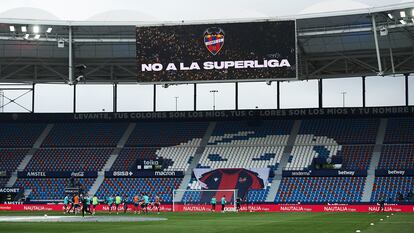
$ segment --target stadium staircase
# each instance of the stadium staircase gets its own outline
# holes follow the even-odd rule
[[[102,170],[98,172],[98,176],[96,180],[95,180],[88,193],[90,197],[91,196],[94,196],[103,182],[105,178],[104,176],[105,172],[106,171],[110,171],[111,168],[114,163],[118,157],[121,151],[124,147],[135,128],[136,127],[136,123],[130,123],[122,136],[117,144],[116,148],[114,149]]]
[[[375,180],[375,169],[378,167],[381,155],[382,148],[384,141],[386,129],[387,127],[388,119],[381,119],[376,139],[376,144],[374,148],[373,152],[368,171],[366,172],[368,173],[363,191],[362,202],[368,202],[372,199],[371,198],[373,191]]]
[[[17,168],[12,174],[12,175],[6,185],[6,187],[13,187],[13,186],[17,180],[17,172],[19,171],[23,171],[29,163],[33,156],[36,152],[41,146],[46,137],[47,137],[54,126],[54,124],[48,124],[40,135],[37,139],[33,145],[33,146],[21,162]]]
[[[275,199],[279,189],[282,178],[282,174],[283,170],[287,165],[288,163],[289,157],[291,153],[301,126],[302,121],[297,119],[294,123],[286,145],[279,165],[277,169],[277,170],[274,171],[274,178],[268,194],[266,200],[266,202],[273,202]]]
[[[185,175],[179,187],[179,189],[187,189],[187,188],[191,181],[193,169],[195,169],[201,158],[203,154],[211,136],[213,133],[216,126],[216,122],[210,122],[208,127],[202,139],[198,148],[197,149],[193,159],[190,165],[186,171],[185,170]],[[176,200],[182,201],[182,199],[184,194],[185,193],[181,192],[175,196]]]

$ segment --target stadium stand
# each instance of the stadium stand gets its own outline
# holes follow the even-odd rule
[[[370,163],[370,162],[374,148],[374,145],[344,145],[346,146],[342,146],[342,150],[338,151],[338,156],[342,156],[343,160],[342,165],[342,169],[345,170],[368,170]]]
[[[379,124],[379,119],[360,119],[315,119],[303,120],[299,133],[302,137],[297,138],[295,145],[302,144],[312,144],[325,145],[331,143],[331,138],[337,143],[341,145],[352,144],[375,144],[376,137]],[[324,140],[320,141],[314,139],[315,136],[321,136],[326,137]]]
[[[126,195],[133,198],[137,193],[140,197],[142,193],[148,193],[151,199],[155,198],[155,196],[159,196],[163,202],[172,202],[172,190],[178,188],[182,180],[181,178],[106,178],[98,190],[97,194],[98,198],[106,200],[107,197],[117,195],[115,194]]]
[[[217,122],[217,124],[211,138],[210,137],[208,145],[226,145],[230,143],[234,145],[276,145],[274,144],[282,145],[286,144],[289,135],[293,124],[293,120],[286,120],[272,121],[266,120],[264,121],[255,121],[249,122],[241,121]]]
[[[365,177],[283,177],[279,190],[276,197],[275,202],[280,203],[295,203],[299,202],[306,203],[349,203],[361,201],[365,179]]]
[[[294,146],[293,148],[286,167],[285,170],[307,170],[312,163],[313,159],[318,157],[323,158],[327,158],[327,157],[331,158],[337,155],[339,150],[341,149],[341,146],[331,145],[333,146]]]
[[[5,171],[14,172],[17,168],[27,153],[28,153],[29,149],[20,149],[22,148],[16,149],[0,148],[0,171]]]
[[[208,126],[208,122],[150,122],[148,123],[138,123],[130,136],[128,141],[126,144],[127,147],[156,147],[175,146],[179,145],[183,143],[189,143],[192,139],[202,138]]]
[[[146,159],[148,160],[152,159],[156,159],[156,152],[159,148],[153,147],[155,148],[145,147],[143,148],[124,148],[119,155],[117,159],[113,165],[111,169],[113,171],[126,171],[132,167],[133,166],[134,166],[137,159],[142,159],[142,160]]]
[[[279,167],[293,124],[293,120],[264,120],[260,121],[226,121],[218,122],[197,164],[197,168],[270,168],[272,173]],[[368,170],[373,152],[379,120],[375,119],[317,119],[303,120],[287,163],[286,170],[305,170],[309,168],[314,158],[342,157],[342,170]],[[108,160],[114,148],[126,130],[128,123],[57,123],[45,140],[41,148],[37,150],[24,171],[101,171]],[[209,122],[151,122],[137,124],[130,137],[111,168],[112,171],[129,171],[141,159],[161,159],[165,161],[167,171],[187,171],[208,128]],[[365,177],[283,177],[274,202],[360,202],[364,187]],[[414,143],[411,133],[412,122],[407,118],[390,118],[378,167],[380,169],[414,169]],[[15,124],[6,123],[5,134],[0,134],[0,171],[14,172],[30,149],[46,125],[37,123]],[[160,195],[164,202],[172,202],[171,190],[180,186],[182,178],[106,178],[99,188],[97,193],[100,198],[119,193],[133,196],[137,192],[148,192],[151,196]],[[59,199],[63,197],[63,191],[69,179],[47,178],[43,179],[19,178],[14,186],[33,190],[29,197],[33,200]],[[375,201],[384,193],[394,200],[398,192],[407,192],[413,181],[412,177],[376,177],[371,201]],[[264,202],[271,188],[270,184],[265,190],[249,190],[249,201],[256,203]],[[197,200],[197,193],[185,192],[182,200],[188,202]],[[187,189],[200,189],[194,177],[188,184]],[[82,179],[88,191],[95,179]],[[0,178],[0,186],[4,186],[10,178]],[[16,132],[7,128],[16,126]],[[399,136],[399,127],[405,128]],[[274,180],[270,177],[269,184]]]
[[[414,143],[414,122],[413,118],[389,118],[388,120],[386,132],[384,140],[385,145],[386,144],[397,144],[410,143]]]
[[[294,121],[286,120],[279,121],[262,121],[246,122],[240,121],[222,122],[218,122],[205,150],[197,166],[199,168],[264,168],[268,167],[273,170],[276,169],[280,162],[284,147],[287,143],[288,138]]]
[[[41,149],[36,152],[24,171],[100,171],[103,167],[108,159],[112,151],[112,148],[49,148],[45,149]]]
[[[10,178],[0,178],[0,188],[3,187],[5,187],[9,179]]]
[[[43,143],[41,147],[115,147],[125,130],[128,124],[126,123],[57,123],[47,137]]]
[[[46,126],[46,124],[32,123],[1,123],[0,144],[0,148],[13,148],[32,147],[38,137]]]
[[[124,171],[129,169],[136,164],[136,161],[139,160],[162,159],[166,167],[164,170],[179,171],[185,171],[188,167],[200,143],[201,139],[196,138],[192,140],[187,143],[181,143],[180,145],[167,147],[152,147],[130,148],[124,148],[121,152],[111,169],[113,171]]]
[[[70,180],[65,178],[19,178],[15,183],[14,187],[22,187],[25,189],[31,189],[32,191],[28,197],[32,200],[62,200],[65,195],[65,188],[70,185]],[[81,184],[84,186],[84,190],[89,190],[93,183],[95,179],[88,179],[83,178],[79,179],[76,179],[76,182]]]
[[[334,156],[338,156],[342,157],[342,170],[368,170],[373,150],[375,145],[347,145],[343,146],[337,145],[316,145],[314,146],[294,146],[292,151],[287,165],[285,170],[304,170],[308,169],[312,164],[313,158],[331,158]]]
[[[413,169],[414,167],[414,144],[407,144],[405,145],[384,145],[382,148],[382,152],[380,160],[378,167],[380,169],[397,169],[401,170],[408,169]]]
[[[264,146],[243,146],[237,147],[233,146],[227,147],[213,146],[209,146],[205,150],[199,163],[198,168],[264,168],[268,167],[272,169],[277,169],[277,167],[280,162],[284,147]]]
[[[378,202],[380,199],[385,198],[387,202],[397,202],[398,193],[404,194],[404,198],[408,193],[409,191],[413,191],[414,183],[414,177],[376,177],[373,189],[373,193],[371,199],[372,202]]]

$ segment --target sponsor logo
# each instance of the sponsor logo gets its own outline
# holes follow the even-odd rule
[[[174,171],[156,171],[155,174],[155,176],[176,176],[176,172]]]
[[[338,175],[349,175],[354,176],[355,172],[356,171],[338,171]]]
[[[282,211],[294,212],[295,211],[300,212],[304,211],[304,208],[301,206],[281,206],[280,209]]]
[[[311,171],[305,171],[301,172],[292,172],[292,176],[310,176],[311,175]]]
[[[18,188],[0,188],[0,193],[16,193],[20,192],[20,189]]]
[[[149,160],[144,160],[143,163],[143,165],[159,165],[159,161]]]
[[[349,208],[345,206],[325,206],[324,209],[325,212],[355,212],[358,211],[354,208]]]
[[[84,175],[85,177],[84,172],[72,172],[71,175],[73,177],[84,177]]]
[[[208,51],[214,56],[218,54],[222,48],[224,44],[224,36],[225,38],[224,32],[221,28],[215,27],[211,27],[213,28],[208,28],[204,33],[204,43]]]
[[[53,209],[53,208],[42,205],[24,205],[23,208],[24,210],[35,211],[52,211]]]
[[[26,176],[27,175],[29,177],[46,177],[46,172],[27,172]]]
[[[184,211],[197,212],[201,212],[210,211],[210,209],[205,207],[206,206],[196,206],[192,205],[190,206],[184,206],[183,209]]]
[[[388,174],[391,175],[404,175],[405,173],[405,171],[392,170],[388,170]]]
[[[114,171],[113,174],[114,177],[121,177],[128,176],[132,176],[133,174],[132,172],[124,171]]]

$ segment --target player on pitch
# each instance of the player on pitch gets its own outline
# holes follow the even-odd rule
[[[92,199],[93,210],[93,214],[94,216],[96,212],[96,208],[99,203],[97,196],[95,195]]]
[[[128,195],[125,195],[123,199],[124,213],[124,214],[127,213],[128,207],[129,202]]]
[[[224,194],[223,197],[221,199],[222,213],[224,213],[226,202],[226,197]]]
[[[123,204],[122,203],[122,199],[118,193],[115,198],[115,203],[117,216],[119,213],[118,209],[119,211],[119,205]]]
[[[70,200],[68,195],[66,195],[64,199],[64,214],[66,214],[68,209],[68,207]]]
[[[134,210],[134,214],[138,214],[136,213],[138,212],[140,203],[139,202],[139,197],[137,193],[133,198]]]
[[[146,193],[145,193],[143,196],[144,209],[143,210],[144,213],[148,214],[149,197]]]
[[[215,212],[216,206],[216,201],[217,203],[216,197],[212,197],[211,200],[211,212]]]
[[[107,199],[107,203],[109,208],[109,212],[111,215],[112,207],[114,202],[114,198],[111,196],[110,195]]]
[[[160,203],[161,205],[159,196],[155,196],[155,200],[153,204],[153,207],[154,205],[157,209],[157,214],[160,214]]]

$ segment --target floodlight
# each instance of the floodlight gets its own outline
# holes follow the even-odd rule
[[[33,26],[32,30],[33,28],[33,33],[37,33],[35,34],[39,33],[40,29],[39,26]]]
[[[395,18],[394,17],[391,13],[388,13],[388,17],[391,19]]]
[[[27,38],[28,40],[30,35],[29,34],[25,34],[24,38],[27,40]]]
[[[400,20],[400,23],[404,25],[408,23],[404,20]]]
[[[11,32],[15,32],[15,27],[12,25],[10,25],[9,28]]]
[[[401,11],[400,14],[401,17],[404,18],[406,17],[406,15],[405,11]]]
[[[21,26],[21,31],[23,32],[27,32],[27,27],[25,26]]]
[[[40,34],[36,34],[34,37],[34,39],[38,40],[39,38],[40,40]]]
[[[46,32],[49,33],[53,32],[52,31],[52,27],[49,27]]]

